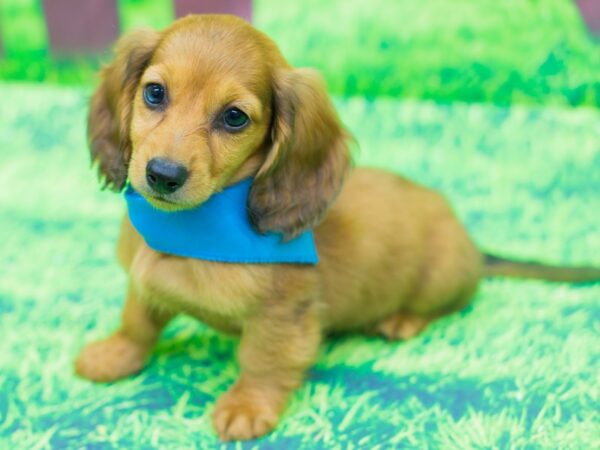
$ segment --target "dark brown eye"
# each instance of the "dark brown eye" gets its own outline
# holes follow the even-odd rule
[[[150,83],[145,86],[143,92],[143,96],[144,100],[149,107],[154,108],[159,106],[163,104],[165,100],[165,88],[161,84],[155,83]]]
[[[242,111],[237,108],[233,107],[228,109],[223,112],[222,119],[226,129],[229,131],[238,131],[245,127],[249,123],[249,119],[247,115]]]

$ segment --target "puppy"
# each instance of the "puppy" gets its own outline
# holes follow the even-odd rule
[[[419,333],[433,319],[464,307],[477,289],[478,282],[485,273],[543,277],[576,281],[600,277],[600,271],[543,267],[488,258],[488,266],[445,200],[438,194],[398,176],[378,170],[351,169],[350,136],[342,127],[320,77],[312,70],[291,68],[270,39],[242,20],[231,16],[208,15],[183,17],[161,33],[145,30],[129,33],[117,43],[115,60],[102,71],[102,81],[91,101],[88,130],[91,154],[107,187],[120,192],[127,183],[158,211],[174,212],[194,209],[229,187],[252,177],[245,210],[257,234],[274,233],[286,243],[312,230],[319,264],[261,263],[236,263],[178,256],[153,249],[125,216],[118,244],[118,258],[130,279],[120,328],[111,337],[84,347],[76,362],[76,373],[93,381],[113,381],[139,372],[166,324],[178,313],[187,313],[224,332],[241,335],[238,360],[241,372],[236,384],[216,402],[213,417],[214,428],[223,440],[251,439],[273,430],[289,397],[315,359],[320,341],[325,333],[354,331],[380,334],[389,339],[407,339]]]

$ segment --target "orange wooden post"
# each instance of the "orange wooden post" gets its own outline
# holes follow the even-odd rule
[[[181,17],[191,13],[198,14],[232,14],[240,16],[248,21],[252,20],[252,0],[174,0],[175,11],[176,17]]]
[[[112,44],[119,34],[119,24],[115,0],[43,0],[43,6],[48,30],[50,47],[53,53],[58,54],[81,53],[96,53],[106,49]]]

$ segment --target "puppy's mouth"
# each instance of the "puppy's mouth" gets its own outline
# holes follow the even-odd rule
[[[137,187],[132,183],[133,189],[143,197],[150,204],[157,209],[167,211],[175,211],[190,208],[186,205],[184,203],[177,199],[170,198],[170,196],[161,194],[154,191],[145,186],[141,187]]]
[[[139,191],[142,195],[151,205],[160,210],[171,212],[193,209],[199,206],[204,201],[192,203],[187,199],[175,199],[150,191],[142,190],[144,191]]]
[[[171,212],[190,208],[185,205],[168,198],[164,196],[152,193],[148,193],[144,192],[142,194],[151,205],[158,209]]]
[[[178,204],[177,203],[161,195],[148,195],[149,199],[151,199],[158,202],[163,203],[163,202],[169,204],[174,205]]]
[[[139,182],[139,187],[134,183],[132,181],[132,188],[136,191],[149,203],[155,208],[161,210],[168,212],[182,211],[196,208],[207,200],[212,195],[212,191],[207,195],[200,195],[198,193],[194,196],[189,192],[189,188],[171,194],[158,192],[147,185]]]

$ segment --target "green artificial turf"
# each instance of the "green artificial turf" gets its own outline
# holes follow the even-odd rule
[[[126,279],[116,263],[113,252],[124,202],[116,195],[99,191],[85,149],[84,126],[88,89],[6,84],[0,86],[0,181],[0,449],[151,449],[237,448],[286,449],[594,449],[600,440],[598,402],[600,287],[503,280],[485,280],[471,307],[431,325],[421,336],[404,343],[388,343],[376,338],[349,336],[326,342],[306,383],[294,396],[278,429],[267,438],[242,444],[219,445],[209,418],[216,399],[234,380],[238,372],[235,360],[236,341],[185,317],[169,325],[144,373],[111,385],[96,385],[73,376],[72,363],[83,343],[106,335],[118,325]],[[417,101],[341,99],[336,102],[342,117],[362,145],[357,160],[408,175],[447,194],[481,247],[516,256],[570,264],[583,263],[599,265],[600,233],[600,113],[595,109],[567,109],[518,106],[507,109],[489,105],[441,104]]]
[[[520,104],[600,105],[600,50],[588,33],[572,0],[401,0],[304,0],[300,1],[254,0],[254,24],[273,37],[293,64],[315,67],[322,71],[332,92],[341,96],[424,98],[446,101],[492,102],[496,104]],[[0,61],[0,79],[86,84],[93,82],[95,70],[106,55],[57,60],[50,54],[40,0],[3,0],[0,4],[0,25],[7,57]],[[126,30],[140,26],[162,28],[171,22],[173,11],[170,0],[117,0],[121,29]]]
[[[563,105],[600,106],[600,51],[586,32],[571,0],[427,0],[343,0],[291,2],[256,0],[255,24],[273,37],[293,64],[316,67],[323,72],[343,118],[361,145],[356,161],[405,174],[447,194],[481,248],[527,259],[536,258],[555,263],[600,265],[600,112],[595,108],[567,108]],[[185,317],[170,325],[143,374],[112,385],[95,385],[72,376],[72,363],[83,343],[106,335],[117,326],[126,282],[114,258],[114,245],[123,208],[120,197],[99,191],[87,157],[84,134],[88,87],[82,88],[0,83],[0,306],[0,449],[169,449],[220,448],[209,421],[215,400],[236,379],[235,341]],[[261,440],[223,448],[344,449],[594,449],[600,442],[599,384],[600,362],[600,287],[488,279],[469,308],[433,324],[423,335],[402,344],[351,335],[326,342],[306,384],[296,393],[277,432]],[[103,55],[57,60],[50,56],[40,0],[1,0],[0,25],[5,57],[0,60],[0,79],[90,85]],[[119,16],[123,30],[145,25],[161,28],[173,18],[169,1],[119,0]]]

